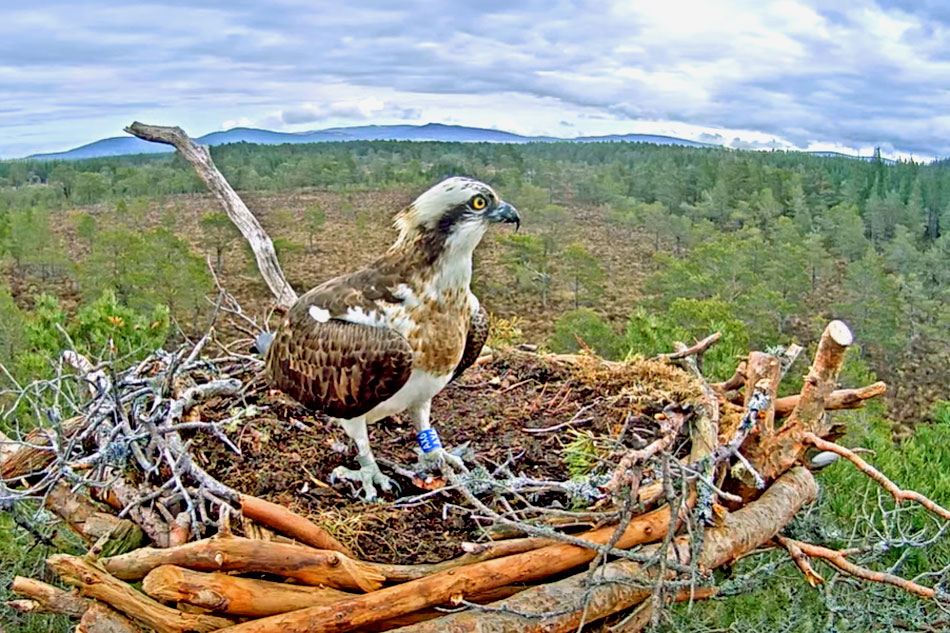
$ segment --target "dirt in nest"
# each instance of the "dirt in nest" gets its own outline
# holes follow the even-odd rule
[[[574,436],[569,428],[603,437],[617,437],[627,420],[626,439],[649,441],[657,431],[654,416],[670,404],[693,405],[703,397],[697,383],[685,372],[663,361],[639,360],[621,364],[580,357],[553,357],[508,350],[494,353],[490,361],[470,369],[456,382],[446,388],[433,402],[432,420],[447,448],[468,442],[478,463],[489,467],[517,455],[513,472],[541,479],[565,480],[570,479],[563,448]],[[257,389],[242,402],[208,402],[200,411],[204,419],[223,419],[234,416],[236,406],[250,413],[227,431],[244,455],[236,455],[211,436],[195,436],[196,459],[214,476],[242,492],[282,504],[322,525],[366,560],[408,564],[439,561],[458,555],[463,541],[484,540],[483,530],[459,509],[445,506],[446,496],[433,496],[428,502],[409,508],[393,508],[391,492],[383,502],[369,505],[355,498],[345,483],[328,487],[331,470],[340,465],[355,468],[355,452],[340,426],[297,405],[279,393]],[[376,455],[412,468],[416,460],[414,429],[408,420],[395,416],[370,425],[370,443]],[[395,476],[403,496],[422,493],[406,478]],[[531,433],[524,429],[543,429],[573,421],[570,425],[551,432]],[[463,503],[460,497],[452,496],[449,503]]]

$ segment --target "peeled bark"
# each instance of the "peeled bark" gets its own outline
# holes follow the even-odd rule
[[[91,605],[92,601],[84,598],[74,591],[67,591],[35,579],[17,576],[11,582],[10,591],[24,597],[28,600],[18,600],[6,604],[20,613],[46,613],[66,615],[75,618],[80,618]]]
[[[331,604],[353,596],[353,594],[327,587],[317,587],[274,582],[239,577],[221,573],[204,573],[170,565],[163,565],[149,572],[142,584],[143,591],[153,598],[166,602],[183,602],[212,611],[243,616],[259,617],[282,613],[308,607]]]
[[[266,526],[281,532],[317,549],[337,551],[351,558],[355,558],[353,553],[322,528],[282,506],[250,495],[242,494],[240,498],[241,509],[244,516],[253,519]]]
[[[185,633],[192,632],[205,633],[231,625],[231,620],[212,616],[189,614],[164,606],[107,573],[97,566],[82,558],[57,553],[48,559],[48,564],[61,578],[65,583],[79,588],[84,595],[100,600],[140,622],[159,633]]]
[[[372,591],[380,587],[384,578],[368,564],[353,560],[338,552],[314,549],[306,546],[233,537],[207,539],[169,548],[144,548],[119,556],[103,559],[102,563],[109,572],[122,579],[135,580],[143,578],[153,569],[162,565],[175,565],[201,571],[263,572],[293,578],[308,585],[327,585],[340,588]]]
[[[567,544],[559,544],[532,551],[445,571],[420,579],[359,596],[327,606],[310,608],[242,623],[224,630],[229,633],[341,633],[447,602],[453,597],[469,595],[519,582],[542,579],[591,561],[597,555],[594,550]],[[664,535],[670,520],[670,508],[664,507],[634,519],[615,546],[624,549],[659,539]],[[582,535],[585,540],[600,544],[610,541],[615,528],[610,526]]]
[[[820,437],[826,434],[825,401],[833,391],[848,348],[853,343],[853,336],[847,325],[840,321],[832,321],[825,329],[812,365],[805,379],[798,403],[785,423],[768,442],[762,442],[761,454],[750,460],[765,480],[771,480],[789,469],[803,456],[805,448],[803,440],[805,432],[812,432]]]
[[[392,633],[567,633],[576,630],[582,618],[589,623],[640,603],[653,593],[650,587],[643,588],[643,583],[657,580],[655,570],[646,571],[639,562],[620,560],[603,566],[603,578],[609,582],[589,586],[590,573],[585,571],[563,580],[530,588],[511,598],[490,604],[491,608],[528,613],[558,613],[547,618],[525,617],[514,613],[466,611],[398,629]],[[726,516],[722,526],[707,529],[698,563],[702,569],[713,569],[739,558],[772,539],[797,513],[803,506],[816,498],[818,490],[813,477],[807,469],[797,467],[782,476],[757,500]],[[689,542],[681,537],[673,545],[680,563],[689,562]],[[642,554],[660,553],[661,544],[643,547]],[[585,593],[590,594],[585,608]],[[666,554],[672,558],[675,552],[671,551]],[[594,578],[601,579],[601,570]]]
[[[76,633],[143,633],[143,629],[126,617],[107,606],[100,603],[94,603],[83,615],[76,629]]]

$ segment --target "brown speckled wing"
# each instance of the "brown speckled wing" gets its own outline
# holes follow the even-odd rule
[[[365,414],[377,405],[391,397],[407,382],[412,369],[413,353],[407,340],[401,335],[387,328],[375,327],[332,319],[322,323],[313,319],[308,312],[311,303],[304,300],[308,293],[288,313],[287,321],[278,331],[268,351],[265,368],[269,383],[307,407],[337,418],[350,419]]]
[[[489,331],[489,322],[487,313],[480,305],[477,310],[472,314],[466,339],[465,345],[461,359],[454,372],[451,380],[453,381],[457,378],[469,367],[476,361],[488,337]]]

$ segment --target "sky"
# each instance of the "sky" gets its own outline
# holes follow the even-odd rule
[[[886,156],[922,159],[950,156],[950,2],[939,0],[772,1],[675,0],[559,1],[482,0],[475,2],[320,0],[152,0],[0,0],[0,158],[66,149],[121,133],[130,121],[181,125],[192,137],[239,125],[291,132],[349,125],[435,122],[501,129],[523,134],[569,137],[613,133],[663,134],[748,149],[789,148],[869,154],[879,145]]]

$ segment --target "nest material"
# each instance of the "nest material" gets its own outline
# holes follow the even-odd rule
[[[571,469],[570,447],[577,437],[588,438],[595,453],[588,457],[605,460],[598,472],[608,474],[606,465],[622,451],[656,439],[660,429],[655,417],[672,404],[689,410],[703,400],[700,380],[667,361],[637,358],[627,363],[612,363],[588,356],[552,356],[509,349],[497,350],[434,400],[432,419],[447,446],[466,444],[474,461],[489,468],[512,459],[511,471],[517,476],[548,481],[569,481],[578,474]],[[353,498],[346,489],[328,486],[331,470],[354,459],[348,440],[340,426],[293,403],[280,394],[260,387],[246,391],[241,402],[222,397],[201,405],[200,416],[208,420],[231,420],[229,434],[243,454],[237,455],[213,436],[196,434],[193,451],[209,473],[231,488],[284,505],[322,526],[366,560],[406,564],[438,562],[459,554],[461,543],[485,539],[485,524],[471,521],[460,507],[446,510],[444,505],[465,506],[464,498],[450,493],[401,507],[383,503],[371,507]],[[395,417],[370,426],[371,445],[377,457],[386,462],[409,465],[416,461],[414,433],[409,422]],[[549,493],[541,500],[559,507],[578,506],[579,500]],[[403,497],[423,493],[408,479],[397,476]],[[683,454],[690,448],[686,431],[677,446]]]

